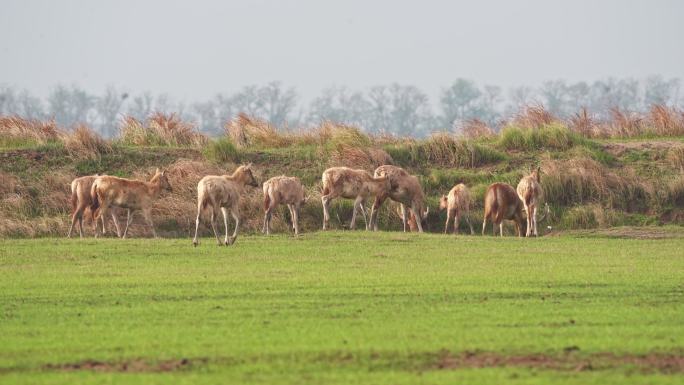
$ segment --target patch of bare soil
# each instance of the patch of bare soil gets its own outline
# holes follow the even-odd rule
[[[653,140],[655,141],[637,141],[617,142],[603,143],[603,149],[611,154],[615,156],[622,156],[626,151],[633,150],[667,150],[672,147],[681,145],[681,142],[675,141]]]
[[[587,355],[578,355],[567,349],[564,355],[556,356],[540,354],[518,355],[502,355],[491,352],[463,352],[457,355],[445,350],[440,352],[437,359],[430,369],[437,370],[450,370],[466,368],[507,367],[520,367],[564,371],[580,371],[613,369],[619,367],[631,367],[648,372],[659,372],[667,374],[684,372],[684,354],[652,353],[644,355],[618,355],[611,353],[599,353]]]
[[[669,227],[626,227],[619,227],[596,229],[578,230],[556,231],[547,234],[546,236],[566,236],[591,237],[624,238],[633,239],[661,239],[684,238],[684,228],[680,229]]]
[[[77,371],[84,370],[100,372],[168,372],[181,370],[189,368],[194,363],[207,361],[205,360],[191,360],[186,358],[152,362],[141,359],[137,359],[118,362],[107,362],[92,360],[87,360],[75,363],[59,364],[50,364],[43,366],[43,369],[55,371]]]

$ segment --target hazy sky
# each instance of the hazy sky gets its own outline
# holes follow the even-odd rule
[[[296,87],[307,99],[328,85],[345,85],[356,88],[393,82],[416,85],[433,95],[460,76],[496,86],[537,85],[545,80],[560,78],[591,81],[609,76],[641,78],[653,74],[684,78],[684,1],[670,0],[629,1],[607,0],[470,1],[326,0],[180,1],[159,0],[71,1],[0,0],[0,83],[21,87],[43,96],[56,84],[75,84],[99,94],[109,83],[133,91],[166,92],[179,99],[194,100],[208,98],[218,92],[231,92],[242,86],[277,80]]]

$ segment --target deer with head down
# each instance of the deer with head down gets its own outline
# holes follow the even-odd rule
[[[488,218],[493,224],[493,235],[496,235],[496,228],[499,227],[500,235],[503,236],[503,220],[514,220],[516,229],[519,238],[521,235],[521,227],[523,224],[523,204],[513,187],[505,183],[494,183],[488,187],[485,194],[484,201],[484,215],[482,231],[482,235],[484,235]]]
[[[328,228],[330,216],[329,213],[331,200],[339,197],[349,199],[354,199],[354,206],[350,225],[350,229],[354,229],[356,220],[357,211],[361,211],[365,221],[367,230],[371,227],[367,219],[366,212],[364,205],[369,196],[383,196],[389,191],[390,185],[389,181],[387,177],[374,177],[368,171],[353,169],[345,167],[333,167],[324,171],[322,175],[323,192],[322,201],[324,218],[323,223],[323,231]]]
[[[101,175],[97,174],[96,175],[79,177],[75,179],[71,182],[71,195],[72,213],[71,217],[72,221],[70,228],[67,235],[70,238],[77,221],[79,226],[79,234],[82,239],[83,235],[83,222],[84,216],[90,216],[93,221],[95,219],[95,215],[90,209],[92,202],[90,193],[93,181]],[[116,229],[117,236],[121,237],[120,228],[117,215],[113,209],[111,216]],[[106,233],[105,218],[101,217],[103,232]]]
[[[475,234],[470,219],[470,214],[469,212],[471,200],[469,189],[463,184],[459,183],[450,190],[448,195],[441,195],[439,209],[447,211],[447,217],[444,232],[446,234],[451,221],[453,218],[453,230],[454,234],[458,234],[459,219],[463,213],[469,226],[471,234]]]
[[[374,177],[387,177],[390,182],[390,189],[387,194],[377,196],[373,205],[371,213],[371,223],[372,229],[377,231],[378,227],[378,211],[388,196],[393,201],[400,203],[403,229],[406,233],[409,219],[409,213],[415,218],[415,222],[419,232],[423,232],[423,224],[427,219],[430,209],[426,207],[425,198],[422,187],[417,177],[410,175],[407,171],[400,167],[391,165],[384,165],[377,168],[374,173]]]
[[[124,209],[128,209],[128,217],[125,229],[121,238],[126,238],[128,230],[133,218],[133,213],[138,210],[141,210],[145,219],[152,231],[154,238],[157,238],[157,236],[151,216],[151,211],[153,203],[161,194],[163,190],[171,192],[172,188],[167,177],[166,171],[161,171],[157,168],[154,176],[148,182],[144,181],[134,180],[112,176],[99,176],[93,182],[91,189],[91,210],[96,213],[95,218],[106,217],[108,211],[111,207]],[[94,227],[97,227],[97,220],[95,220]]]
[[[298,177],[288,177],[283,175],[271,178],[263,183],[264,205],[265,212],[262,232],[266,234],[270,234],[270,224],[273,212],[279,204],[286,204],[291,214],[292,225],[295,235],[299,235],[299,215],[301,206],[306,202],[305,191]]]
[[[517,193],[520,199],[524,203],[524,208],[527,214],[527,220],[526,237],[530,237],[531,235],[538,236],[537,223],[537,213],[540,202],[543,198],[543,190],[541,186],[540,172],[540,168],[538,167],[532,171],[531,174],[523,177],[517,186]]]
[[[259,187],[258,183],[253,174],[251,163],[247,165],[241,165],[230,175],[215,176],[211,175],[203,177],[198,184],[198,197],[197,206],[196,229],[192,244],[195,246],[199,245],[198,232],[202,213],[209,211],[211,219],[211,226],[219,246],[223,245],[232,245],[235,241],[237,237],[240,220],[239,213],[239,200],[246,186]],[[225,238],[222,244],[220,240],[216,229],[219,209],[223,215],[225,230]],[[229,208],[232,216],[235,221],[235,228],[232,236],[228,237],[228,227],[227,212]]]

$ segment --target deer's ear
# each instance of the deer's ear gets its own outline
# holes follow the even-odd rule
[[[158,168],[157,167],[155,173],[158,174],[160,173],[160,169]]]
[[[162,176],[165,176],[166,174],[166,170],[163,170],[161,173]]]

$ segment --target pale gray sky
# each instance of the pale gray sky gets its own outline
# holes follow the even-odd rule
[[[135,92],[148,90],[191,101],[207,98],[218,92],[231,92],[247,84],[263,84],[274,79],[295,87],[308,99],[328,85],[346,85],[355,89],[393,82],[416,85],[432,95],[460,76],[485,84],[510,85],[537,85],[545,80],[562,78],[572,81],[591,81],[609,76],[642,78],[654,74],[684,79],[684,1],[554,0],[499,1],[299,0],[207,1],[131,0],[100,1],[86,0],[0,0],[0,84],[14,85],[43,96],[56,84],[75,84],[99,94],[109,83]]]

